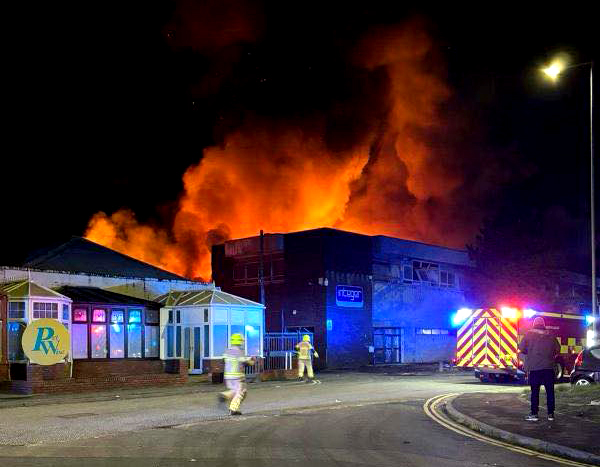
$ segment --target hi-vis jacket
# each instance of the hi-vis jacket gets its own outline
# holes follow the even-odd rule
[[[318,359],[318,354],[314,349],[310,342],[302,341],[296,345],[296,349],[298,350],[298,359],[306,360],[310,360],[311,358],[311,351],[313,351],[316,358],[317,357]]]
[[[245,356],[243,349],[237,346],[233,346],[228,348],[224,355],[224,360],[225,364],[224,371],[224,379],[245,379],[244,365],[251,362],[252,358]]]

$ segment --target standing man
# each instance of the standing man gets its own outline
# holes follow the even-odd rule
[[[314,375],[312,365],[312,357],[311,353],[314,354],[314,357],[319,358],[318,354],[310,342],[310,335],[304,335],[302,341],[296,345],[296,349],[298,352],[298,376],[299,380],[302,380],[304,376],[304,368],[306,367],[308,377],[307,382],[314,380]]]
[[[219,394],[218,399],[222,403],[230,400],[229,409],[230,415],[241,415],[240,408],[242,402],[245,398],[247,393],[244,368],[245,365],[253,365],[255,362],[254,358],[245,356],[244,345],[244,337],[240,334],[232,334],[230,340],[230,346],[225,353],[224,358],[224,380],[227,390]]]
[[[550,336],[546,330],[544,319],[541,317],[536,317],[533,322],[533,328],[526,333],[519,347],[519,352],[524,355],[525,368],[528,372],[529,383],[531,388],[531,409],[530,414],[525,419],[529,421],[538,421],[539,395],[541,385],[544,385],[546,393],[547,403],[548,420],[553,422],[554,418],[555,403],[554,384],[555,377],[554,370],[555,357],[560,353],[560,346],[556,338]]]

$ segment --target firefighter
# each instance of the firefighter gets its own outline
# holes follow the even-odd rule
[[[225,365],[224,370],[224,380],[227,390],[219,394],[218,398],[221,403],[229,402],[229,411],[230,415],[241,415],[240,408],[242,402],[245,398],[247,393],[244,369],[244,365],[253,365],[255,362],[254,358],[246,356],[244,350],[244,337],[240,334],[232,334],[230,340],[230,346],[225,353],[224,358]]]
[[[296,345],[296,349],[298,353],[298,376],[299,380],[303,380],[305,366],[307,371],[307,382],[313,381],[314,377],[312,364],[311,353],[314,354],[314,357],[319,358],[318,354],[310,342],[310,335],[304,335],[302,341]]]

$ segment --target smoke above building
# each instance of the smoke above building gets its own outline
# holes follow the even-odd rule
[[[245,99],[236,108],[234,124],[226,125],[215,119],[215,145],[197,148],[197,161],[182,174],[183,188],[169,226],[139,223],[134,212],[126,208],[111,213],[97,212],[89,221],[86,238],[186,277],[210,279],[210,246],[228,239],[257,235],[259,231],[286,232],[321,227],[331,227],[373,235],[378,234],[461,248],[479,231],[483,199],[492,193],[497,180],[514,175],[502,170],[490,156],[457,145],[455,132],[465,137],[468,117],[444,110],[453,93],[446,82],[446,69],[424,21],[415,18],[398,24],[367,28],[342,47],[329,47],[338,72],[322,75],[324,89],[319,87],[318,78],[307,78],[314,95],[303,91],[304,101],[298,99],[293,90],[279,84],[280,96],[270,101],[271,113],[251,104],[259,99]],[[245,44],[254,44],[256,51],[269,42],[268,16],[254,13],[249,2],[194,2],[189,0],[179,2],[171,20],[164,28],[165,39],[175,48],[187,47],[206,59],[205,71],[190,87],[190,94],[202,99],[221,93],[246,59]],[[257,87],[274,78],[257,74]]]

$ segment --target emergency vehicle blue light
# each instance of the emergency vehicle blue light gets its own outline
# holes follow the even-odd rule
[[[253,332],[255,330],[253,326],[249,325],[246,325],[245,328],[245,330],[249,332]]]
[[[462,308],[457,311],[457,312],[453,314],[451,319],[453,327],[454,326],[459,326],[465,322],[471,315],[472,314],[472,310],[467,308]]]
[[[591,315],[586,315],[586,322],[587,324],[591,324],[595,322],[595,317]]]
[[[530,318],[537,314],[537,311],[536,311],[532,309],[525,309],[523,311],[525,318]]]

